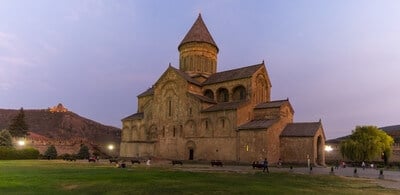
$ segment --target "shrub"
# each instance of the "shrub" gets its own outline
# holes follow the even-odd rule
[[[50,145],[45,152],[44,155],[47,159],[56,159],[57,157],[57,151],[54,145]]]
[[[30,159],[38,159],[40,153],[39,152],[39,151],[33,148],[29,148],[21,149],[17,150],[17,149],[10,147],[0,147],[0,159],[3,160],[11,160]]]

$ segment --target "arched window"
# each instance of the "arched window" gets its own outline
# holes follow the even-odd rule
[[[205,96],[211,99],[214,99],[214,94],[212,90],[211,89],[207,89],[206,91],[205,89],[204,96]]]
[[[227,89],[225,88],[220,88],[219,90],[218,88],[217,95],[217,101],[220,102],[228,102],[229,100],[229,93]]]
[[[240,85],[241,86],[238,86],[233,89],[233,93],[232,98],[234,101],[245,100],[247,95],[246,90],[244,86]]]

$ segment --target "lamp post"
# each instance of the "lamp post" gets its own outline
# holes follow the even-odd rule
[[[25,145],[25,141],[24,140],[20,140],[17,142],[20,147],[26,146]]]
[[[110,155],[110,156],[114,157],[113,156],[114,145],[113,144],[109,144],[107,147],[109,151]]]

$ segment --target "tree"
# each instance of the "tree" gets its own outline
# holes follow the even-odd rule
[[[340,143],[340,150],[343,156],[351,160],[356,161],[369,161],[375,159],[379,157],[383,157],[382,153],[386,159],[385,162],[386,163],[392,152],[392,146],[394,142],[392,137],[388,135],[383,131],[379,129],[375,126],[357,126],[355,130],[353,130],[351,135]]]
[[[46,157],[49,159],[55,159],[57,156],[57,151],[54,145],[50,145],[45,152],[44,155]]]
[[[77,156],[79,159],[88,159],[90,157],[89,148],[85,145],[82,144],[78,153]]]
[[[12,139],[12,137],[9,131],[5,129],[4,129],[0,131],[0,146],[11,147],[13,146]]]
[[[13,137],[25,137],[28,133],[28,126],[25,121],[25,116],[23,108],[21,108],[20,111],[16,117],[12,119],[12,122],[9,127],[9,131]]]

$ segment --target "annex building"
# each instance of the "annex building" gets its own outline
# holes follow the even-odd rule
[[[271,84],[265,63],[261,63],[227,71],[217,72],[217,56],[219,49],[202,19],[200,14],[197,19],[178,47],[179,55],[179,69],[169,65],[164,72],[151,88],[138,95],[138,108],[136,113],[122,119],[122,138],[120,146],[120,156],[129,158],[144,157],[153,157],[178,160],[217,160],[243,162],[259,161],[267,158],[270,163],[276,163],[280,159],[285,163],[307,163],[309,158],[312,164],[324,165],[325,161],[324,151],[325,137],[321,121],[293,123],[294,110],[288,99],[280,100],[271,100]]]

